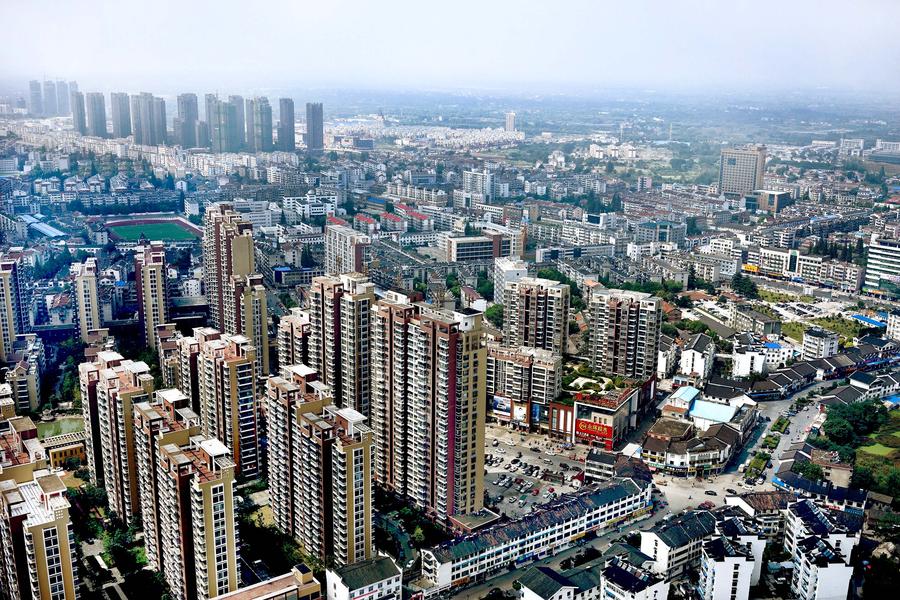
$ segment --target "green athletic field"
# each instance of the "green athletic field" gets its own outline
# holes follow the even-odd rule
[[[169,241],[191,240],[198,237],[193,233],[173,222],[165,222],[161,223],[157,223],[134,225],[117,225],[109,227],[109,230],[121,239],[125,241],[134,241],[139,240],[142,234],[150,241],[156,240]]]

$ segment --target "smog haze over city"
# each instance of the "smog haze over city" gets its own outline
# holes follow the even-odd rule
[[[14,600],[587,600],[847,600],[895,598],[900,580],[900,0],[502,0],[414,1],[0,1],[0,598]]]

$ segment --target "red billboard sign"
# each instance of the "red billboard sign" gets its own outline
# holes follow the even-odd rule
[[[577,419],[575,423],[575,428],[576,436],[583,439],[612,440],[613,436],[613,430],[611,426],[584,419]]]

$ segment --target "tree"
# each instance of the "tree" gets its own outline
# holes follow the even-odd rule
[[[424,543],[425,539],[424,531],[421,526],[416,526],[413,532],[411,537],[412,541],[416,546],[420,546]]]
[[[502,304],[494,304],[487,309],[484,314],[485,318],[497,328],[502,328],[504,321],[504,310]]]
[[[759,297],[758,286],[750,278],[739,273],[737,273],[732,277],[731,284],[733,291],[749,299],[755,299]]]
[[[824,479],[824,471],[820,465],[808,461],[797,464],[796,461],[794,470],[800,475],[805,478],[814,481],[820,481]]]

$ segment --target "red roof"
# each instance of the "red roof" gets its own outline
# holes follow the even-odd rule
[[[355,215],[354,219],[364,223],[371,224],[376,224],[376,220],[366,215],[360,213],[360,214]]]
[[[407,215],[411,218],[417,219],[420,220],[427,220],[428,218],[427,216],[421,213],[412,210],[408,210],[410,211],[407,211]]]
[[[403,222],[402,218],[394,214],[386,212],[380,213],[380,218],[383,220],[387,220],[397,222]]]
[[[327,219],[327,223],[329,223],[339,225],[349,225],[346,221],[337,217],[333,216],[328,216]]]

